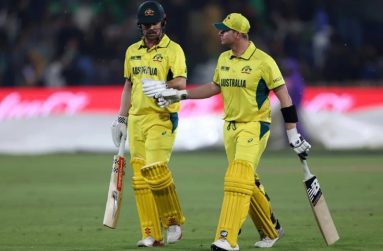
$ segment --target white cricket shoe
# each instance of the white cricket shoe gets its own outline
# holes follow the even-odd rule
[[[274,239],[268,238],[270,237],[265,237],[255,243],[254,246],[258,248],[271,248],[279,239],[283,237],[285,233],[284,232],[283,228],[281,227],[282,228],[278,229],[278,237]]]
[[[181,240],[182,236],[182,231],[180,226],[178,225],[171,225],[167,230],[167,243],[169,244],[173,244],[180,240]]]
[[[154,238],[150,236],[138,241],[137,244],[138,247],[159,247],[164,246],[164,243],[162,241],[158,241],[154,240]]]
[[[222,238],[222,239],[217,240],[214,242],[213,242],[211,246],[211,250],[216,251],[239,251],[239,247],[238,244],[233,248],[229,243],[227,240]]]

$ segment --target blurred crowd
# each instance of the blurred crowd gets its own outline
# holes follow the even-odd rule
[[[367,81],[371,83],[381,83],[383,78],[383,16],[380,12],[383,8],[383,0],[356,1],[350,0],[254,0],[232,1],[216,0],[206,1],[164,0],[160,1],[164,7],[167,15],[166,33],[183,47],[187,58],[189,82],[197,84],[211,80],[217,56],[223,49],[219,42],[217,33],[212,24],[223,19],[229,12],[239,12],[245,15],[251,22],[250,38],[257,46],[271,55],[279,62],[294,60],[307,84],[351,83],[355,81]],[[0,0],[0,86],[60,86],[83,85],[111,85],[123,83],[123,64],[125,51],[128,46],[140,38],[140,32],[137,27],[135,14],[138,6],[142,1],[132,0]]]

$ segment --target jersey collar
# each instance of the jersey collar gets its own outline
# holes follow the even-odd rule
[[[237,58],[246,59],[244,60],[249,60],[252,55],[253,55],[257,48],[256,47],[253,42],[251,42],[250,40],[249,45],[245,51],[241,56],[235,56],[232,51],[231,49],[230,52],[230,59]]]
[[[164,48],[168,47],[168,46],[170,42],[170,38],[165,34],[164,34],[159,43],[155,46],[150,49],[150,50],[160,48]],[[139,49],[146,48],[147,48],[145,44],[143,39],[142,39],[140,44]]]

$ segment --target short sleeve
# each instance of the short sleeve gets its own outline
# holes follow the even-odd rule
[[[170,61],[170,68],[172,72],[173,76],[173,78],[178,77],[183,77],[187,78],[187,71],[186,60],[184,52],[181,47],[177,43],[174,47],[175,51]]]
[[[125,78],[130,80],[131,78],[131,69],[129,61],[129,50],[127,49],[125,54],[124,67],[124,76]]]
[[[277,87],[285,84],[285,82],[282,75],[280,70],[274,59],[270,57],[268,57],[265,61],[262,68],[263,68],[263,78],[265,81],[269,89],[273,89]]]
[[[218,59],[216,67],[214,72],[213,81],[215,84],[219,85],[220,81],[220,68],[221,62],[220,64],[222,55],[222,53]]]

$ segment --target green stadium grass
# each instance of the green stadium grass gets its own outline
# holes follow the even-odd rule
[[[112,230],[103,226],[102,222],[111,167],[112,154],[83,154],[28,156],[0,156],[0,251],[18,251],[33,250],[43,251],[140,250],[135,245],[140,236],[134,199],[130,184],[131,171],[128,166],[125,182],[124,204],[117,230]],[[321,236],[308,203],[302,182],[303,176],[298,158],[291,152],[266,152],[260,163],[259,173],[271,199],[274,210],[286,232],[285,237],[279,241],[273,250],[383,250],[382,230],[383,224],[383,154],[376,152],[312,152],[308,163],[320,182],[341,238],[335,245],[327,248]],[[223,178],[227,163],[224,153],[220,151],[174,153],[171,163],[177,189],[187,221],[184,227],[184,239],[177,243],[163,248],[160,250],[188,250],[193,251],[208,250],[213,240],[223,193]],[[259,238],[250,219],[246,220],[239,241],[241,251],[255,249],[253,244]]]

